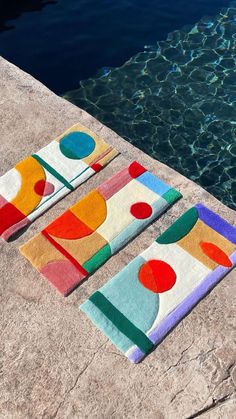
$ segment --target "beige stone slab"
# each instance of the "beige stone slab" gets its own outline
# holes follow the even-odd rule
[[[202,202],[236,225],[235,212],[227,208],[204,190],[173,170],[154,160],[125,141],[85,112],[57,96],[40,83],[5,60],[0,58],[0,89],[1,155],[0,174],[3,174],[22,158],[42,147],[75,123],[79,122],[91,129],[121,151],[122,155],[118,157],[102,171],[66,197],[33,223],[27,231],[16,240],[10,243],[0,242],[0,293],[1,297],[0,314],[0,419],[28,419],[49,418],[66,419],[85,418],[178,419],[194,417],[231,419],[235,417],[236,405],[235,391],[236,381],[235,365],[236,359],[236,271],[230,274],[187,316],[151,355],[138,365],[131,365],[79,310],[79,304],[117,272],[135,256],[142,251],[181,214],[196,202]],[[185,197],[110,260],[68,298],[61,297],[18,252],[18,247],[84,195],[133,159],[138,160],[157,175],[181,191]]]

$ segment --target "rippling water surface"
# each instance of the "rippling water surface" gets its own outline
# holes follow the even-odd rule
[[[172,32],[165,41],[158,42],[145,51],[134,56],[120,68],[101,70],[96,77],[82,82],[80,89],[67,93],[66,98],[89,112],[129,141],[150,155],[160,160],[201,185],[223,202],[236,210],[236,41],[236,8],[232,7],[223,10],[213,18],[203,18],[196,25]]]
[[[233,6],[220,12],[220,8],[229,4],[227,0],[50,0],[10,0],[0,2],[0,54],[37,78],[57,93],[61,94],[70,90],[66,97],[95,116],[145,152],[169,165],[201,185],[229,206],[236,209],[236,91],[235,87],[236,25],[236,10]],[[216,17],[200,19],[205,15]],[[144,45],[153,45],[145,49]]]

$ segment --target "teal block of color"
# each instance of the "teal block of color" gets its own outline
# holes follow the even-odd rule
[[[96,253],[88,260],[83,264],[83,268],[88,272],[91,274],[92,273],[96,270],[109,259],[111,255],[111,251],[110,246],[111,245],[107,244]]]
[[[99,328],[113,343],[113,344],[117,346],[120,351],[124,353],[134,345],[132,341],[130,340],[124,335],[116,328],[114,326],[111,321],[109,321],[107,317],[103,315],[103,314],[90,300],[86,300],[79,308],[88,316],[95,326]]]
[[[140,330],[145,333],[151,328],[157,316],[159,308],[159,295],[149,290],[142,285],[139,280],[138,277],[140,267],[147,261],[140,256],[138,256],[130,262],[126,267],[117,274],[99,290],[114,306]]]
[[[147,171],[135,179],[137,180],[145,186],[152,190],[154,192],[161,196],[162,195],[172,188],[167,184],[166,184],[158,178],[151,173]]]
[[[93,138],[87,134],[83,132],[76,131],[70,133],[61,139],[59,144],[60,150],[62,154],[71,159],[80,159],[84,158],[88,156],[94,151],[96,143],[95,142]]]
[[[174,189],[170,189],[170,190],[163,194],[162,197],[163,198],[171,205],[172,204],[182,197],[182,194],[178,191]]]

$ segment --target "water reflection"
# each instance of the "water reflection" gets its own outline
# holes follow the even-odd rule
[[[145,152],[172,167],[201,185],[227,205],[236,210],[236,95],[235,91],[236,79],[236,7],[232,6],[213,18],[204,18],[194,26],[175,31],[168,36],[167,40],[158,43],[133,57],[120,68],[101,70],[97,77],[82,82],[80,89],[68,93],[65,97],[69,100],[87,111]]]

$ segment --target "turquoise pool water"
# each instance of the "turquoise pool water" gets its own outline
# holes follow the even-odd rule
[[[135,55],[120,68],[102,68],[95,77],[81,82],[80,88],[67,93],[64,97],[86,110],[136,146],[155,158],[167,164],[202,186],[231,208],[236,209],[236,68],[236,6],[232,5],[230,8],[224,9],[214,18],[204,18],[194,25],[172,32],[165,41],[158,42]]]

